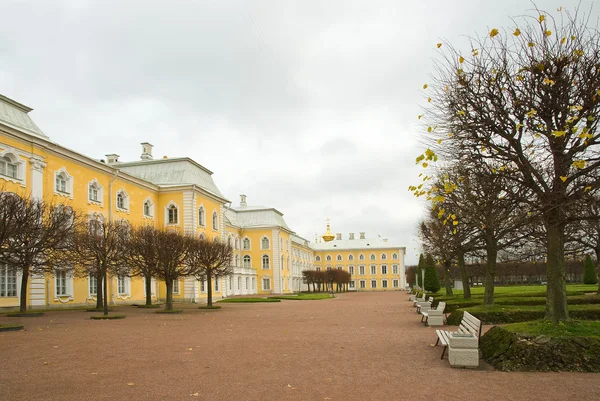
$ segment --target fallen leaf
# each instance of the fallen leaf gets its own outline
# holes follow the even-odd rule
[[[50,362],[45,362],[42,364],[46,365],[50,365],[52,363]]]
[[[190,351],[194,349],[193,348],[189,348],[186,350]]]
[[[95,372],[90,373],[93,375],[97,375],[99,373]]]
[[[199,396],[199,394],[197,391],[196,393],[190,394],[190,396],[197,397]]]
[[[56,346],[53,346],[53,349],[57,349],[60,347]]]
[[[131,382],[127,383],[128,386],[135,386],[135,383]]]

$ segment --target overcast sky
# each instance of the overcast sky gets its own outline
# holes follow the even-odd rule
[[[267,1],[237,0],[105,1],[79,0],[0,1],[0,92],[35,109],[30,116],[53,141],[97,159],[111,152],[121,155],[121,161],[138,160],[141,153],[140,141],[154,144],[154,156],[188,156],[213,171],[219,189],[237,206],[241,192],[248,196],[248,203],[279,208],[291,229],[310,240],[324,232],[326,216],[330,218],[333,232],[366,232],[370,237],[379,235],[407,248],[406,264],[415,264],[419,250],[414,235],[425,205],[406,190],[418,181],[414,159],[423,151],[416,117],[425,103],[422,85],[427,82],[437,52],[436,43],[445,40],[459,44],[466,35],[484,34],[492,28],[513,27],[510,17],[523,14],[534,6],[525,0],[483,1],[371,1]],[[579,1],[537,0],[537,7],[555,12],[557,7],[575,4]],[[582,8],[589,9],[593,0],[582,0]]]

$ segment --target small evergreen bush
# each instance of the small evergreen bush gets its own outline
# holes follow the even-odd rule
[[[597,277],[596,270],[593,263],[591,258],[590,255],[586,255],[586,257],[584,263],[584,284],[597,284]]]

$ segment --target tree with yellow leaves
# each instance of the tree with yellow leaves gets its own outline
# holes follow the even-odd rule
[[[440,49],[443,58],[436,63],[432,81],[428,84],[427,95],[432,99],[423,119],[427,125],[437,128],[425,133],[435,154],[443,160],[459,160],[472,166],[505,166],[511,173],[506,175],[510,186],[525,188],[531,192],[529,203],[533,214],[543,222],[546,234],[547,286],[546,317],[555,322],[568,320],[565,273],[565,227],[570,218],[568,206],[582,199],[587,191],[600,189],[600,133],[598,129],[600,114],[600,31],[597,26],[591,26],[589,16],[576,7],[572,11],[562,10],[556,15],[540,11],[515,20],[516,26],[506,30],[494,29],[482,37],[471,39],[471,49],[478,49],[461,63],[460,58],[466,51],[446,44]]]

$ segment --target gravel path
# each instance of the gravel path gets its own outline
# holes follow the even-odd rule
[[[434,328],[425,328],[409,304],[405,292],[343,294],[334,300],[312,301],[284,301],[280,303],[226,304],[219,311],[201,311],[188,304],[185,314],[167,316],[131,307],[120,308],[128,315],[126,319],[113,321],[90,321],[88,311],[52,312],[41,318],[0,318],[0,323],[21,322],[27,326],[25,331],[0,333],[0,400],[109,400],[113,401],[128,400],[382,400],[528,400],[596,399],[600,393],[600,374],[550,373],[510,373],[496,372],[486,365],[477,370],[451,369],[446,360],[440,360],[441,348],[431,348],[436,338]]]

